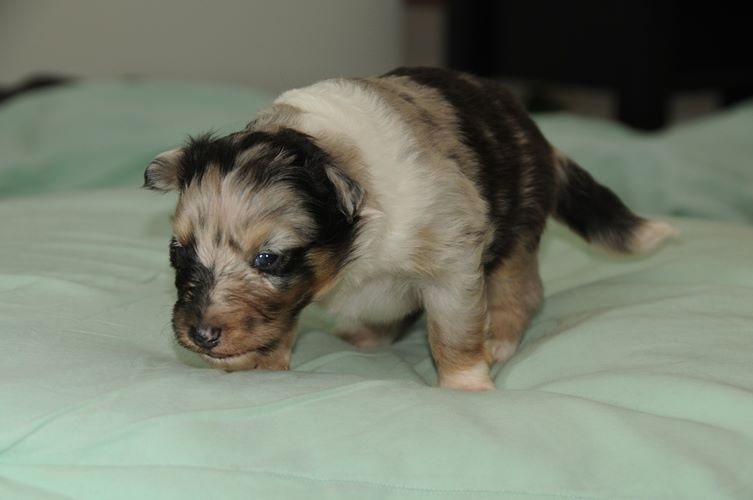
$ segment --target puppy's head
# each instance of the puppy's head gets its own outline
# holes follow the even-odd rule
[[[290,129],[274,132],[242,132],[221,138],[206,136],[190,140],[184,147],[159,154],[145,170],[145,187],[162,191],[179,191],[179,200],[172,220],[173,236],[170,242],[170,260],[174,270],[178,298],[173,311],[173,328],[178,342],[188,349],[198,353],[211,365],[228,370],[259,368],[286,369],[288,365],[295,324],[299,312],[314,296],[331,282],[350,256],[358,222],[363,192],[310,137]]]

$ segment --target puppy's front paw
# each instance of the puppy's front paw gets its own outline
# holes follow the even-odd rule
[[[277,370],[288,370],[290,362],[290,349],[283,350],[281,349],[272,353],[259,353],[255,351],[248,352],[240,355],[222,358],[216,358],[206,355],[201,356],[211,367],[221,369],[230,372],[256,369]]]
[[[290,364],[290,358],[291,354],[289,349],[284,351],[279,351],[268,355],[258,354],[257,355],[258,362],[256,367],[257,369],[276,370],[289,370]]]
[[[489,368],[485,361],[474,366],[449,373],[440,373],[440,378],[439,383],[440,387],[445,388],[469,391],[487,391],[494,390],[495,387],[490,377]]]

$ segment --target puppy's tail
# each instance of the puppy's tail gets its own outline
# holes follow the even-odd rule
[[[676,228],[667,223],[643,218],[634,213],[608,188],[598,183],[591,175],[572,160],[557,151],[555,159],[559,183],[554,216],[587,241],[622,253],[636,253],[649,251],[659,246],[667,237],[679,234]]]

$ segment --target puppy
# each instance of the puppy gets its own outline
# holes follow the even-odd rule
[[[392,341],[406,321],[422,311],[427,314],[428,338],[441,387],[469,390],[492,390],[489,364],[510,358],[543,297],[535,253],[548,216],[552,215],[585,239],[623,253],[649,250],[674,231],[670,225],[637,217],[610,191],[549,143],[513,96],[495,82],[443,69],[401,68],[379,77],[328,80],[284,93],[243,130],[224,137],[203,136],[157,156],[145,170],[145,188],[179,192],[169,252],[179,296],[173,310],[173,328],[179,344],[200,354],[212,366],[227,370],[288,369],[297,316],[313,300],[340,318],[339,335],[360,346]]]

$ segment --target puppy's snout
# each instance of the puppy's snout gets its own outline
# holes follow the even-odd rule
[[[198,327],[191,327],[189,331],[189,336],[194,343],[198,346],[205,349],[210,350],[218,345],[222,336],[222,330],[221,328],[206,326],[200,326]]]

